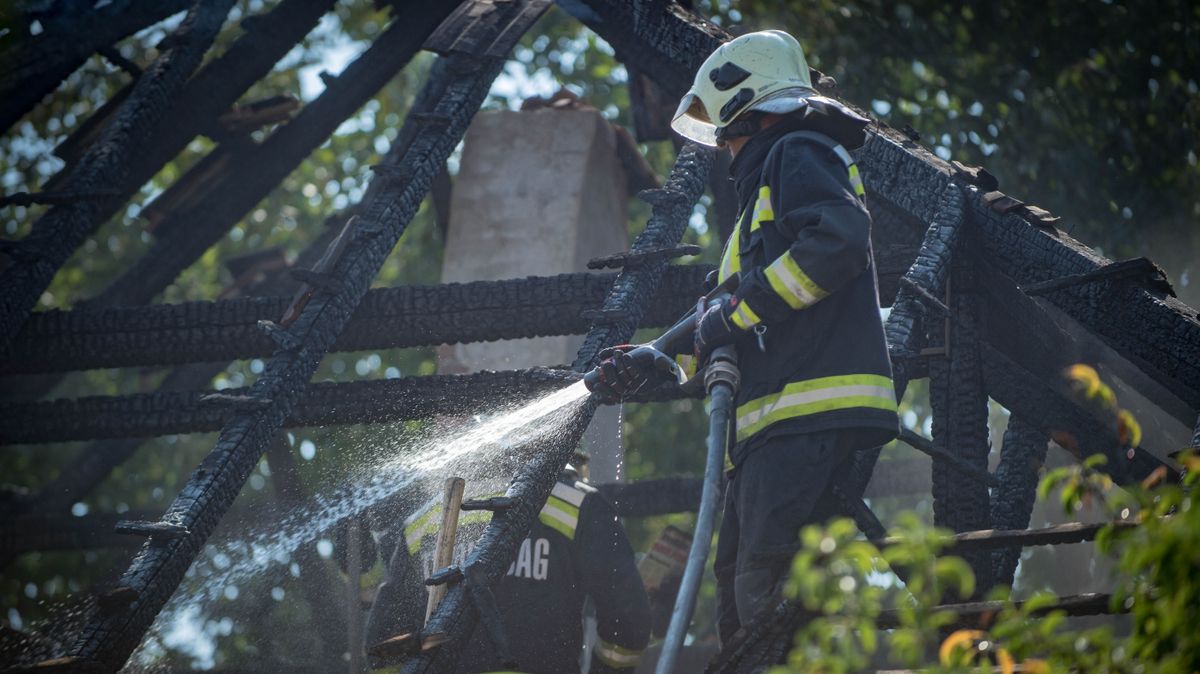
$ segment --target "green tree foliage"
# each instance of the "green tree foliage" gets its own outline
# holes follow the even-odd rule
[[[1098,534],[1098,549],[1114,561],[1118,573],[1110,609],[1130,614],[1131,629],[1121,634],[1110,625],[1084,628],[1068,620],[1062,610],[1050,610],[1059,598],[1041,591],[1019,605],[1010,601],[1006,590],[994,590],[990,597],[1003,603],[984,631],[956,632],[947,637],[945,627],[953,622],[953,612],[930,607],[970,596],[974,589],[973,573],[963,560],[943,553],[951,540],[949,532],[934,528],[911,514],[902,515],[892,532],[897,542],[882,549],[857,538],[853,523],[846,519],[804,529],[801,539],[803,547],[794,559],[785,592],[814,616],[798,630],[787,664],[772,672],[855,672],[879,662],[933,672],[989,671],[995,663],[1015,662],[1034,672],[1129,672],[1187,674],[1200,668],[1200,641],[1191,627],[1200,616],[1200,579],[1196,575],[1200,542],[1200,513],[1194,488],[1200,477],[1200,459],[1189,453],[1180,458],[1186,467],[1181,480],[1167,484],[1165,471],[1144,485],[1119,490],[1093,470],[1104,457],[1049,473],[1038,488],[1043,498],[1060,489],[1065,512],[1074,513],[1088,500],[1102,501],[1114,522]],[[896,628],[884,631],[875,625],[884,610],[895,616]],[[906,579],[903,585],[880,582],[885,570],[897,570]]]

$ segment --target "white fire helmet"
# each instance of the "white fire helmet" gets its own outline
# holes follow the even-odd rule
[[[709,146],[718,146],[718,131],[728,126],[746,111],[755,110],[772,113],[785,114],[804,108],[812,98],[831,100],[818,96],[812,86],[808,66],[801,46],[795,38],[782,30],[765,30],[744,35],[720,46],[705,61],[698,70],[691,88],[681,101],[672,122],[672,129],[694,142]]]

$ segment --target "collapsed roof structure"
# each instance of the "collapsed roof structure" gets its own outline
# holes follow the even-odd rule
[[[0,283],[0,375],[39,375],[24,400],[0,402],[0,444],[92,440],[78,461],[4,524],[3,557],[71,535],[94,542],[106,533],[55,531],[52,519],[94,488],[148,436],[219,430],[216,444],[159,520],[124,523],[123,532],[146,537],[110,600],[76,634],[63,670],[115,671],[124,665],[281,429],[291,426],[375,423],[469,410],[500,392],[545,392],[577,380],[604,347],[628,341],[638,327],[664,326],[690,306],[707,268],[671,264],[715,158],[711,150],[685,145],[663,187],[640,194],[654,213],[628,253],[609,260],[619,272],[367,290],[465,132],[518,39],[549,6],[549,0],[469,0],[392,8],[398,19],[321,94],[260,143],[229,124],[229,108],[331,9],[333,0],[282,0],[268,12],[242,21],[244,32],[224,53],[197,70],[234,0],[198,0],[154,62],[59,148],[68,165],[39,194],[9,195],[7,203],[52,203],[23,240],[3,242]],[[1117,483],[1142,480],[1164,462],[1140,446],[1125,450],[1114,428],[1063,392],[1057,376],[1073,354],[1099,349],[1115,354],[1121,380],[1200,435],[1200,316],[1175,298],[1161,271],[1144,259],[1113,263],[1057,229],[1055,216],[1003,193],[987,171],[942,161],[909,136],[876,122],[856,158],[866,182],[897,391],[919,378],[930,379],[933,438],[907,437],[932,456],[935,521],[960,532],[1028,527],[1039,463],[1052,432],[1068,432],[1083,455],[1102,452]],[[340,215],[293,267],[267,256],[267,278],[245,284],[237,298],[173,305],[150,303],[424,47],[440,55],[361,204]],[[498,511],[424,631],[446,641],[407,660],[404,672],[450,671],[457,643],[481,625],[503,647],[503,619],[489,610],[489,588],[500,580],[592,415],[588,405],[565,434],[552,440],[515,476],[508,506]],[[220,140],[215,149],[168,191],[150,250],[111,285],[77,309],[30,314],[36,301],[71,254],[198,133]],[[587,334],[570,370],[542,369],[331,384],[309,382],[328,352],[581,333]],[[607,41],[630,69],[654,82],[669,100],[685,91],[697,66],[728,34],[666,0],[565,0],[559,5]],[[165,1],[150,9],[116,1],[103,10],[114,15],[82,43],[63,40],[77,31],[46,30],[27,60],[0,79],[0,122],[9,127],[87,57],[188,4]],[[1051,531],[964,535],[959,547],[984,587],[1012,582],[1020,546],[1086,540],[1096,529],[1069,527]],[[154,393],[38,401],[66,370],[135,366],[175,367]],[[742,672],[784,657],[801,611],[784,601],[770,619],[753,625],[712,664],[711,671]],[[694,481],[639,495],[632,484],[617,498],[625,513],[683,510],[698,499]],[[861,499],[879,450],[859,456],[844,497],[868,537],[887,535]],[[206,391],[224,361],[265,357],[263,376],[245,390]],[[1012,413],[995,476],[988,474],[987,404],[990,396]],[[1103,596],[1066,600],[1063,607],[1078,613],[1107,611]],[[275,114],[274,103],[240,111],[241,117]],[[47,16],[46,26],[70,25],[73,16]],[[814,71],[813,81],[830,93],[833,81]]]

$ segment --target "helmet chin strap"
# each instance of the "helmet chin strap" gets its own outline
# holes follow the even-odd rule
[[[761,130],[762,112],[750,111],[744,114],[729,124],[716,130],[715,137],[719,145],[724,145],[729,139],[746,136],[751,136]]]

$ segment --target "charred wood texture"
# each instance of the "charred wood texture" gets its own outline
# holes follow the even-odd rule
[[[930,344],[944,346],[945,356],[931,360],[929,366],[933,445],[942,453],[951,455],[978,471],[987,473],[989,452],[988,405],[979,351],[980,327],[979,305],[975,292],[975,280],[968,263],[961,262],[953,267],[948,334],[943,335],[944,328],[938,320],[927,326]],[[933,462],[933,507],[935,524],[958,532],[985,529],[991,526],[988,486],[973,480],[966,480],[952,467],[935,456]],[[992,586],[991,553],[967,552],[962,555],[974,570],[978,590],[981,594]]]
[[[220,28],[234,0],[197,1],[179,28],[167,39],[160,56],[149,66],[100,138],[87,152],[64,182],[63,192],[92,192],[117,188],[127,174],[129,161],[163,119],[172,100],[195,69]],[[0,285],[6,290],[0,296],[0,344],[7,344],[16,333],[59,268],[100,224],[101,200],[86,200],[54,207],[34,223],[31,233],[17,245],[20,254],[12,256],[9,266],[0,275]]]
[[[139,2],[135,0],[118,0],[96,9],[85,3],[57,3],[59,11],[22,18],[27,21],[35,19],[42,25],[42,33],[36,36],[28,36],[28,25],[11,26],[14,30],[24,32],[24,36],[10,34],[7,38],[14,43],[0,54],[0,63],[5,64],[0,71],[0,131],[7,130],[86,61],[95,52],[187,8],[189,0],[163,0],[159,2]]]
[[[501,59],[455,55],[447,73],[449,81],[436,80],[429,83],[441,92],[432,115],[422,122],[429,125],[408,144],[394,146],[390,152],[396,171],[375,178],[384,181],[361,215],[362,223],[338,260],[332,263],[328,274],[339,281],[336,287],[317,288],[287,331],[294,340],[294,348],[278,351],[267,364],[263,374],[250,391],[253,398],[270,401],[259,409],[242,411],[223,427],[215,446],[165,513],[164,520],[183,524],[191,533],[178,539],[144,545],[120,581],[138,592],[138,599],[122,612],[96,617],[80,632],[71,654],[99,661],[114,669],[122,666],[175,588],[299,398],[324,354],[332,345],[383,263],[418,209],[436,173],[459,142],[502,65]],[[425,5],[411,10],[404,19],[411,32],[407,44],[418,43],[426,36],[420,28],[433,16],[449,10],[441,5]]]
[[[11,374],[268,357],[276,345],[257,325],[260,320],[279,321],[291,301],[291,297],[254,297],[219,301],[140,307],[40,312],[30,319],[10,348],[0,350],[0,373]],[[369,290],[333,348],[335,352],[584,333],[591,324],[585,312],[598,310],[617,275],[579,273],[545,277]],[[712,266],[669,266],[661,290],[649,307],[641,328],[668,325],[693,306],[696,297],[703,294],[703,279]]]
[[[1041,468],[1046,456],[1049,438],[1045,433],[1024,423],[1021,418],[1015,416],[1010,419],[1008,427],[1004,435],[1000,459],[996,472],[1000,485],[993,490],[991,505],[991,521],[993,529],[1025,529],[1029,524],[1030,518],[1036,499],[1036,491]],[[997,585],[1012,586],[1021,551],[1020,547],[1008,547],[992,551],[993,577]]]
[[[1200,408],[1200,320],[1196,311],[1166,293],[1153,278],[1124,277],[1065,287],[1045,294],[1047,300],[1092,332],[1102,337],[1111,347],[1194,408]],[[1020,207],[1002,213],[991,206],[980,189],[966,186],[966,208],[978,240],[980,256],[1022,287],[1064,276],[1089,273],[1112,262],[1054,227],[1026,214]],[[947,164],[913,143],[896,139],[889,130],[875,135],[857,156],[871,193],[920,218],[932,215],[935,199],[946,184],[960,179]]]
[[[1033,372],[1040,373],[1049,384],[1061,384],[1064,369],[1075,363],[1099,363],[1160,408],[1185,424],[1190,424],[1195,412],[1189,405],[1145,372],[1118,355],[1097,336],[1079,327],[1075,321],[1044,299],[1030,297],[1020,290],[1012,279],[1000,272],[988,260],[976,259],[973,265],[980,278],[979,290],[986,305],[983,312],[985,337],[988,342]]]
[[[1087,616],[1126,613],[1129,609],[1120,604],[1114,609],[1111,595],[1099,592],[1061,597],[1052,605],[1041,607],[1031,611],[1031,615],[1041,616],[1058,611],[1067,616]],[[997,614],[1007,607],[1008,601],[981,601],[955,604],[945,604],[932,607],[930,611],[951,613],[954,617],[947,627],[956,628],[985,628],[993,622]],[[880,612],[876,624],[881,629],[892,629],[901,626],[902,614],[896,610]],[[1023,606],[1025,601],[1012,602],[1019,608]]]
[[[265,407],[274,400],[258,396],[255,387],[222,390],[168,390],[120,396],[98,396],[0,405],[0,444],[37,443],[93,439],[142,438],[171,434],[217,431],[249,410]],[[289,427],[366,424],[425,419],[440,415],[468,414],[496,400],[536,396],[574,383],[580,377],[571,371],[536,368],[526,370],[374,380],[339,383],[314,383],[292,406],[282,425]]]
[[[474,600],[503,577],[518,548],[591,419],[596,406],[589,400],[566,430],[530,454],[534,457],[519,470],[508,492],[517,505],[494,517],[463,566],[465,580],[453,586],[425,627],[427,633],[445,633],[450,643],[460,643],[469,638],[480,615]],[[704,190],[714,153],[689,144],[681,151],[664,188],[643,193],[642,197],[652,205],[652,214],[644,230],[632,245],[632,253],[677,246],[685,230],[693,207]],[[600,320],[592,326],[578,352],[573,369],[578,374],[590,369],[600,348],[628,341],[643,319],[650,300],[658,292],[668,261],[661,259],[637,267],[624,269],[617,277],[603,307]],[[403,672],[452,671],[457,657],[454,646],[415,656],[404,665]],[[503,625],[487,624],[489,631],[503,629]]]
[[[130,160],[128,174],[116,190],[119,197],[103,203],[98,216],[102,222],[113,216],[148,181],[168,162],[180,153],[197,134],[204,133],[219,137],[218,119],[256,82],[266,75],[274,64],[308,33],[333,5],[333,0],[285,0],[268,12],[243,19],[240,26],[244,33],[222,54],[199,69],[174,99],[167,114],[171,124],[158,125],[150,138]],[[61,181],[73,163],[72,152],[64,152],[61,147],[58,151],[67,162],[67,167],[47,183],[53,185]],[[103,113],[97,112],[87,124],[103,124]],[[74,133],[65,145],[79,142]]]
[[[175,277],[202,255],[288,175],[344,121],[362,107],[412,58],[422,45],[413,35],[435,28],[457,3],[431,3],[396,20],[371,46],[334,79],[320,95],[259,145],[246,138],[234,142],[225,151],[223,169],[212,183],[202,187],[205,196],[199,206],[170,213],[156,229],[161,233],[149,250],[94,300],[104,306],[145,304],[174,281]],[[182,176],[181,181],[192,179],[194,174]]]
[[[636,65],[639,71],[650,77],[664,92],[669,99],[677,101],[689,88],[696,70],[705,58],[721,43],[732,38],[724,30],[699,18],[674,2],[643,2],[629,3],[622,0],[584,0],[565,4],[564,8],[612,45],[619,60]]]

